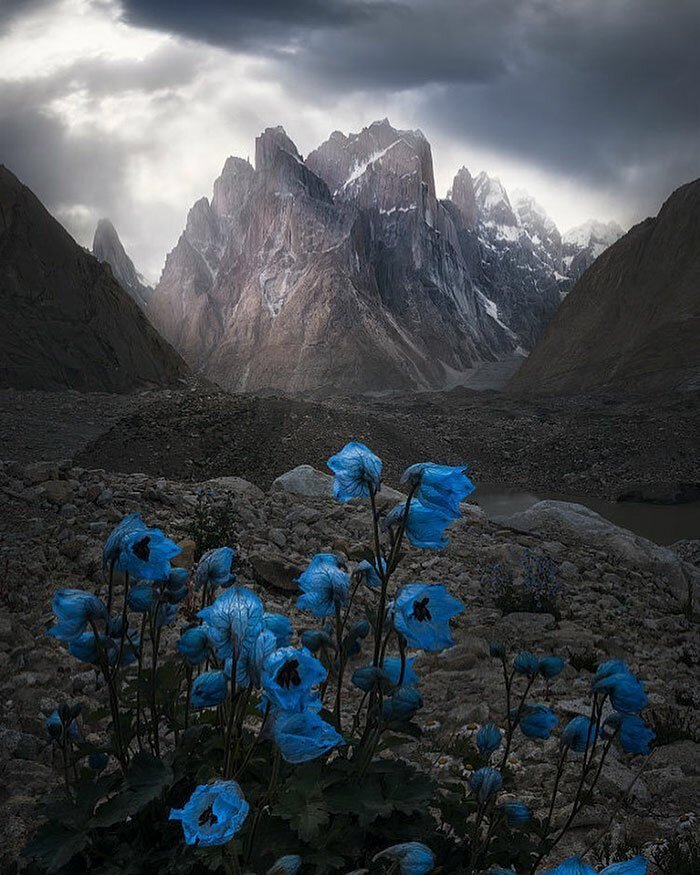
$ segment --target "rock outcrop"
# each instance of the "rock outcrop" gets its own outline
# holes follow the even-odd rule
[[[93,240],[92,253],[99,261],[109,264],[115,278],[140,306],[146,307],[154,290],[136,269],[133,262],[126,252],[114,226],[109,220],[103,218],[98,223]]]
[[[121,392],[151,385],[173,385],[189,373],[185,364],[149,323],[140,308],[115,279],[111,269],[83,250],[47,211],[40,202],[6,167],[0,165],[0,386],[30,389],[68,389]]]
[[[185,232],[168,259],[150,309],[153,321],[191,363],[228,389],[272,388],[290,391],[363,391],[452,386],[474,362],[494,359],[513,350],[518,341],[476,289],[463,255],[452,210],[436,198],[430,146],[419,131],[397,131],[385,120],[348,137],[336,132],[304,161],[281,127],[268,129],[256,141],[256,169],[238,159],[228,159],[211,204],[204,198],[190,212]],[[216,193],[225,189],[229,196],[225,223]]]
[[[700,178],[674,191],[655,218],[645,219],[605,251],[579,280],[562,305],[542,341],[511,382],[513,392],[537,394],[570,394],[609,391],[632,393],[657,393],[700,389]]]

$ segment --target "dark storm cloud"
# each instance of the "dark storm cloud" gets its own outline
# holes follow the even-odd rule
[[[222,46],[246,50],[275,59],[286,86],[321,102],[342,93],[410,91],[416,103],[415,121],[439,132],[603,190],[611,188],[629,201],[633,210],[648,210],[676,185],[700,174],[700,4],[695,0],[412,0],[389,2],[325,2],[318,0],[231,3],[226,0],[201,0],[196,4],[172,4],[164,0],[124,0],[127,19]]]

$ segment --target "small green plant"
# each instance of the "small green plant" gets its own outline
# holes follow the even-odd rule
[[[221,545],[236,542],[235,533],[235,503],[233,497],[229,495],[222,497],[212,491],[204,490],[199,490],[196,504],[188,534],[195,543],[195,550],[194,557],[197,562],[205,552]]]
[[[700,845],[694,835],[690,832],[683,832],[667,840],[653,848],[649,855],[651,860],[663,875],[696,875],[700,870]]]
[[[578,671],[585,670],[591,673],[595,672],[599,659],[596,655],[595,651],[591,648],[581,648],[583,649],[569,651],[569,663]]]
[[[690,709],[684,709],[672,706],[655,707],[648,710],[647,717],[649,724],[656,734],[656,746],[663,746],[686,740],[700,741],[700,735],[698,731]]]
[[[498,608],[505,614],[517,612],[548,613],[558,617],[559,613],[557,602],[560,585],[557,578],[557,565],[551,558],[533,552],[528,549],[523,553],[521,576],[517,579],[511,567],[502,563],[494,564],[483,581],[483,587],[493,600]]]

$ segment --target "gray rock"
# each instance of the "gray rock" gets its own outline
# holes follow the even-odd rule
[[[333,497],[333,477],[315,469],[309,465],[300,465],[295,468],[281,475],[273,481],[271,489],[275,491],[280,491],[310,497]]]
[[[235,476],[223,476],[206,481],[206,485],[221,489],[227,492],[231,492],[238,496],[244,496],[250,499],[261,500],[264,498],[264,493],[259,487],[246,479]]]

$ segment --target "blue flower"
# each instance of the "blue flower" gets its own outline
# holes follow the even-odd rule
[[[497,770],[487,766],[478,769],[470,776],[470,786],[472,790],[477,796],[478,801],[483,804],[499,793],[503,785],[503,781],[501,773]]]
[[[190,698],[190,702],[193,708],[203,708],[214,707],[220,705],[226,697],[227,691],[227,679],[225,673],[219,669],[214,671],[204,672],[195,679],[192,685]]]
[[[178,653],[182,654],[190,665],[198,665],[204,662],[209,652],[209,638],[205,626],[194,626],[184,630],[177,644]]]
[[[445,529],[450,525],[454,518],[449,515],[437,510],[423,506],[419,501],[413,500],[410,505],[405,528],[406,537],[411,545],[418,548],[439,550],[445,547],[449,542],[444,533]],[[402,503],[394,507],[386,516],[382,526],[387,530],[400,525],[404,515],[406,503]]]
[[[59,710],[54,710],[45,722],[45,728],[47,733],[52,740],[60,742],[63,736],[64,728],[64,723],[59,714]],[[68,721],[67,733],[71,738],[77,740],[80,736],[79,728],[76,720],[69,717]]]
[[[382,667],[392,685],[398,686],[401,672],[401,661],[400,657],[385,657]],[[406,659],[402,686],[414,686],[418,681],[418,676],[413,668],[415,661],[415,657]]]
[[[367,446],[358,442],[350,442],[343,449],[328,460],[327,465],[334,474],[334,496],[341,501],[348,501],[355,498],[366,498],[378,491],[381,485],[382,462]]]
[[[424,506],[440,511],[455,518],[460,516],[460,503],[476,488],[466,475],[466,466],[453,467],[428,463],[418,463],[407,468],[400,481],[416,488],[414,496]]]
[[[145,530],[146,526],[139,513],[134,512],[127,515],[120,522],[112,531],[107,538],[103,547],[103,565],[106,566],[117,561],[123,538],[134,531]]]
[[[385,686],[391,684],[387,674],[382,668],[369,665],[355,670],[352,676],[352,683],[364,692],[368,692],[380,686]]]
[[[278,641],[274,633],[264,628],[259,634],[252,646],[246,650],[238,663],[237,682],[243,686],[252,686],[259,689],[262,682],[262,676],[265,660],[278,649]],[[230,659],[227,663],[227,671],[231,670],[228,665]]]
[[[171,571],[170,560],[181,552],[181,548],[173,541],[165,536],[158,528],[145,528],[133,531],[125,535],[121,541],[119,553],[116,564],[117,569],[128,574],[134,579],[167,580]]]
[[[649,703],[642,683],[628,671],[609,674],[594,680],[593,688],[594,692],[603,692],[608,695],[615,710],[630,713],[635,713],[640,711]]]
[[[402,686],[396,688],[389,698],[386,698],[383,703],[383,716],[388,721],[405,721],[410,720],[423,705],[423,700],[421,695],[414,687]]]
[[[500,730],[495,723],[491,722],[481,726],[476,735],[476,742],[479,752],[483,755],[490,755],[500,747],[502,738]]]
[[[231,567],[235,552],[230,546],[207,550],[198,561],[194,575],[195,589],[199,590],[205,585],[211,584],[215,586],[224,585],[231,580]]]
[[[404,585],[397,594],[393,609],[393,624],[395,629],[404,636],[409,646],[431,652],[438,652],[455,644],[450,629],[449,620],[464,610],[463,604],[457,599],[450,595],[444,585],[414,583]]]
[[[127,599],[127,604],[132,611],[140,613],[144,613],[150,610],[153,604],[155,595],[153,586],[150,581],[146,581],[130,587]]]
[[[561,748],[566,747],[575,752],[581,753],[595,744],[596,738],[596,729],[594,724],[584,715],[580,715],[571,719],[562,732],[560,743]]]
[[[586,864],[578,857],[571,857],[564,861],[553,869],[548,870],[542,875],[596,875],[595,870]]]
[[[427,875],[433,870],[435,863],[435,857],[431,850],[425,845],[419,842],[412,841],[394,845],[380,852],[373,858],[373,862],[383,858],[387,859],[394,863],[398,864],[400,875]]]
[[[627,664],[621,660],[609,660],[598,665],[594,678],[594,682],[614,674],[623,673],[630,673]]]
[[[339,745],[344,744],[342,736],[337,733],[335,729],[323,720],[318,714],[308,711],[297,713],[283,711],[274,716],[272,735],[284,759],[291,764],[297,764],[314,760]]]
[[[527,737],[533,739],[548,739],[552,730],[558,723],[558,719],[552,710],[543,705],[538,704],[536,705],[524,705],[518,721],[522,733]]]
[[[550,656],[539,659],[538,673],[547,680],[550,680],[559,675],[563,670],[566,663],[561,657],[554,656]]]
[[[489,646],[489,652],[491,657],[500,659],[504,659],[506,654],[506,650],[505,645],[501,642],[492,642]]]
[[[657,737],[653,730],[647,726],[641,718],[635,715],[617,712],[613,712],[604,722],[604,734],[609,735],[611,730],[617,733],[616,737],[624,751],[628,753],[648,755],[651,751],[649,744]]]
[[[318,617],[324,617],[335,613],[336,608],[344,605],[347,601],[349,593],[350,576],[345,570],[341,568],[337,557],[331,554],[317,554],[311,561],[308,567],[296,580],[303,593],[297,600],[296,605],[301,610],[307,611]]]
[[[356,566],[353,574],[362,580],[361,581],[371,588],[381,588],[381,578],[378,572],[375,559],[371,562],[367,560],[360,561]],[[387,569],[386,559],[381,558],[379,567],[384,574]]]
[[[524,804],[518,801],[508,801],[499,806],[504,815],[509,826],[514,827],[523,826],[531,820],[532,816],[532,811]]]
[[[601,871],[600,875],[643,875],[647,872],[648,864],[647,860],[643,856],[639,855],[631,859],[610,865]]]
[[[306,648],[296,649],[291,646],[274,650],[264,661],[261,682],[266,695],[273,706],[285,711],[303,711],[310,699],[317,698],[316,688],[327,676],[327,672],[321,663]]]
[[[183,809],[174,809],[170,811],[169,820],[181,820],[186,844],[206,847],[227,844],[241,827],[247,817],[249,806],[244,797],[238,784],[234,781],[217,781],[213,783],[198,786]]]
[[[303,859],[298,855],[294,854],[279,857],[272,866],[267,871],[266,875],[297,875],[301,870]]]
[[[534,678],[537,673],[539,668],[540,660],[533,653],[526,651],[522,651],[514,658],[513,667],[516,673],[524,675],[530,678]]]
[[[244,587],[234,587],[224,591],[210,606],[198,612],[198,616],[204,620],[207,625],[211,641],[220,659],[232,658],[239,659],[248,648],[252,646],[262,628],[264,615],[262,602],[256,594]]]
[[[318,652],[322,646],[330,646],[332,642],[330,635],[322,630],[311,629],[302,631],[301,638],[301,644],[313,653]]]
[[[54,637],[62,641],[70,641],[79,637],[85,630],[89,621],[108,620],[106,605],[96,595],[81,590],[68,588],[58,590],[52,601],[52,608],[58,622],[55,626],[48,630],[47,635]]]
[[[99,660],[99,654],[96,640],[93,632],[84,632],[76,638],[72,639],[69,643],[68,649],[70,654],[82,662],[94,665],[98,664]],[[109,663],[112,664],[116,661],[117,655],[117,647],[113,639],[108,637],[100,632],[99,637],[100,645]]]
[[[263,625],[265,629],[273,633],[278,647],[288,646],[291,642],[293,635],[293,630],[290,620],[285,616],[280,614],[265,612],[263,615]]]

